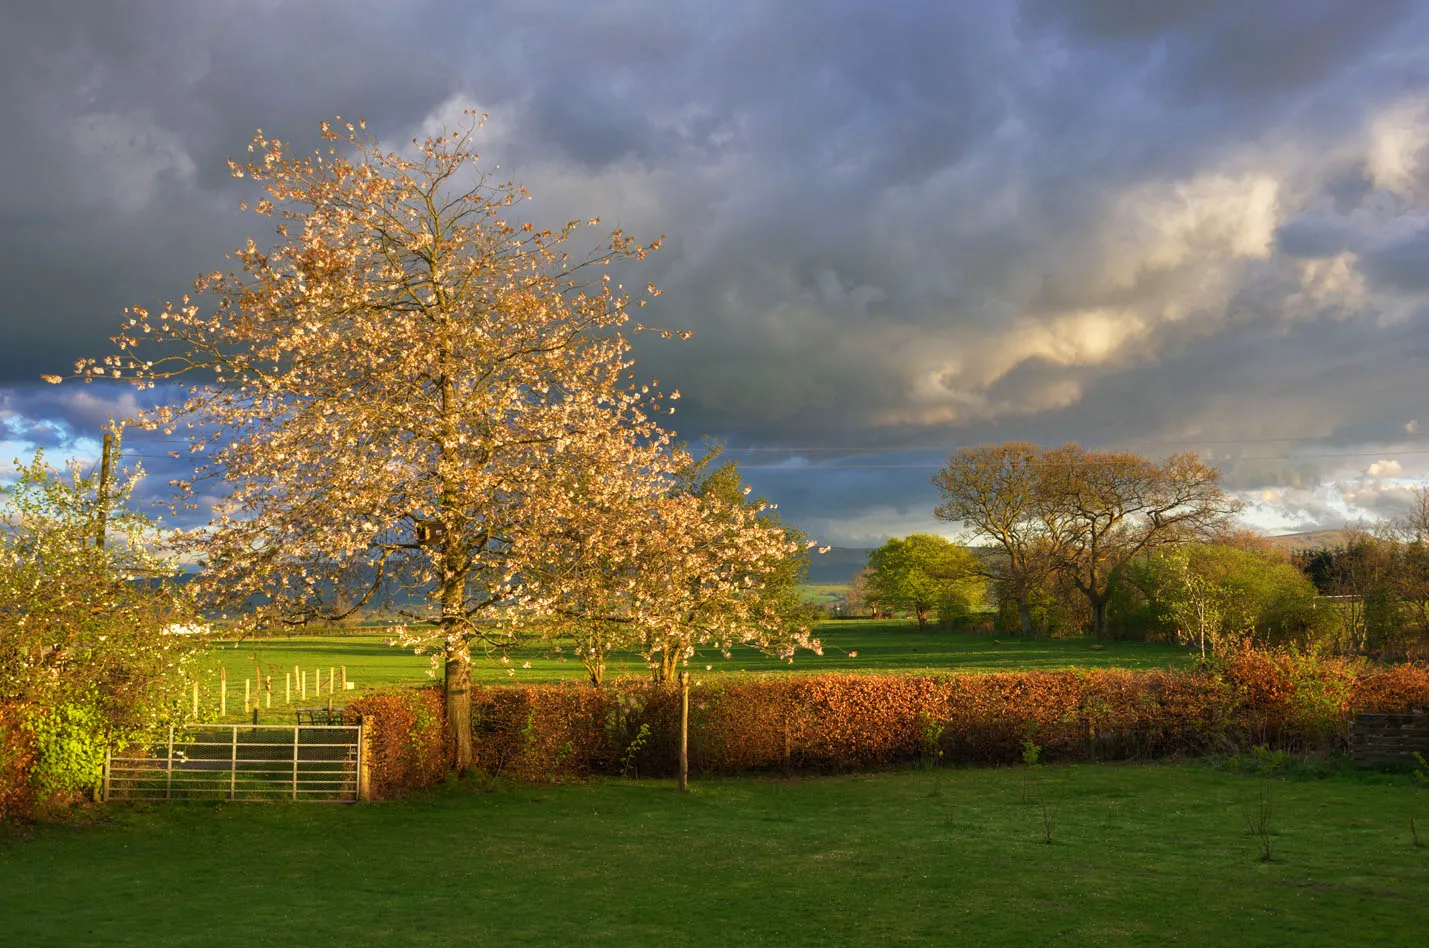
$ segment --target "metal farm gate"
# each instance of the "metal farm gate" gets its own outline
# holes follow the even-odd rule
[[[107,754],[102,792],[106,801],[175,800],[292,801],[351,802],[364,797],[363,729],[359,726],[327,725],[292,725],[210,724],[171,728],[167,742],[151,748],[129,748],[121,755]]]

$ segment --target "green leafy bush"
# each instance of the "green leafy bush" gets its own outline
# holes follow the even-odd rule
[[[34,734],[36,758],[29,777],[40,794],[51,795],[92,791],[101,780],[108,738],[108,731],[105,716],[92,704],[66,703],[27,720],[24,726]]]

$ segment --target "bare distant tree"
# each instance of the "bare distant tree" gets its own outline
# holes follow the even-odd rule
[[[1021,632],[1030,632],[1030,596],[1047,586],[1054,572],[1072,583],[1089,602],[1095,634],[1106,633],[1110,577],[1131,558],[1165,545],[1224,532],[1230,515],[1240,507],[1219,488],[1218,472],[1188,454],[1174,455],[1161,464],[1130,453],[1088,451],[1072,443],[1049,451],[1023,441],[965,449],[954,453],[932,480],[944,496],[934,516],[967,525],[975,535],[991,542],[1002,554],[987,565],[1000,596],[1017,602]]]
[[[1009,442],[998,445],[986,445],[955,451],[932,480],[944,498],[933,510],[938,519],[961,523],[977,538],[994,545],[1001,555],[985,561],[984,574],[993,581],[999,598],[1017,603],[1020,634],[1032,634],[1030,596],[1043,585],[1062,537],[1056,521],[1047,519],[1039,495],[1041,447],[1026,442]]]
[[[868,569],[866,565],[858,571],[851,579],[848,585],[845,598],[848,614],[852,616],[860,614],[869,608],[867,597],[868,593]]]
[[[1155,549],[1221,533],[1240,505],[1221,490],[1218,472],[1189,453],[1174,454],[1160,465],[1132,453],[1088,451],[1072,443],[1046,452],[1039,463],[1038,499],[1044,517],[1057,523],[1062,534],[1054,555],[1057,567],[1069,575],[1092,609],[1094,634],[1106,633],[1110,578],[1130,559]]]

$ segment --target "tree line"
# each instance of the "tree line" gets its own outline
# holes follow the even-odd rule
[[[1087,450],[1074,444],[1048,449],[1021,441],[956,450],[932,479],[941,496],[933,515],[964,530],[963,545],[926,533],[895,539],[876,550],[850,587],[850,608],[879,612],[907,611],[925,625],[931,615],[948,624],[993,605],[996,629],[1013,635],[1091,633],[1098,637],[1155,638],[1182,641],[1205,652],[1228,637],[1244,637],[1263,644],[1293,643],[1329,646],[1344,651],[1402,653],[1429,642],[1429,489],[1416,488],[1411,514],[1399,519],[1350,529],[1339,548],[1288,554],[1233,523],[1241,505],[1222,490],[1217,471],[1190,454],[1176,454],[1159,463],[1132,453]]]

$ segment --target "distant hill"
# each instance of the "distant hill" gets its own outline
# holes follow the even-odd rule
[[[858,571],[867,565],[868,556],[873,550],[868,548],[849,548],[833,547],[824,553],[819,553],[817,548],[810,551],[810,567],[807,582],[812,584],[848,583]]]
[[[1344,544],[1347,533],[1345,530],[1319,530],[1265,537],[1264,539],[1275,548],[1287,552],[1328,549]]]

